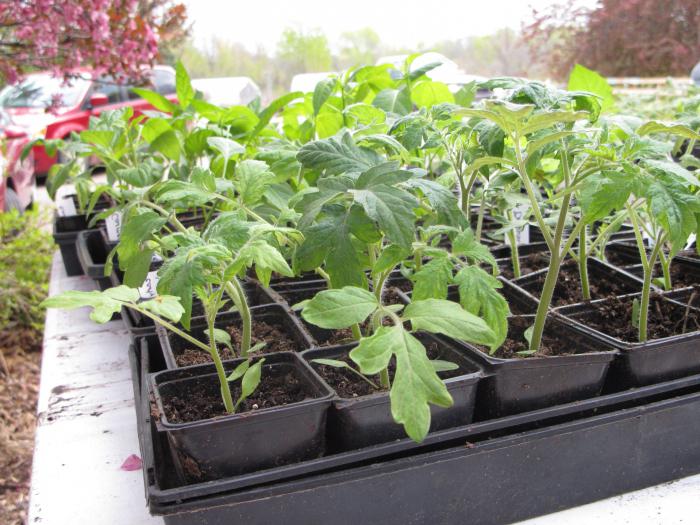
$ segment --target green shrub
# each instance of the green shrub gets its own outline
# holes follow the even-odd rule
[[[53,243],[50,233],[43,227],[48,221],[46,214],[39,211],[30,211],[22,215],[14,211],[0,214],[0,290],[0,331],[18,327],[42,329],[45,312],[39,305],[47,295],[49,274],[53,249]]]

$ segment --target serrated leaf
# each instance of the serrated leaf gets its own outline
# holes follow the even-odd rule
[[[409,92],[405,89],[396,89],[388,88],[379,92],[372,101],[372,105],[377,107],[388,113],[393,113],[399,115],[406,115],[412,111],[412,104]]]
[[[370,314],[377,309],[378,303],[374,294],[361,288],[347,286],[340,289],[332,289],[319,292],[303,307],[302,316],[308,322],[325,329],[340,329],[364,322]]]
[[[166,319],[175,322],[179,322],[184,312],[184,309],[178,297],[167,295],[159,295],[154,298],[140,303],[139,304],[140,307]]]
[[[340,139],[332,138],[315,141],[301,147],[296,157],[306,169],[324,170],[328,175],[337,175],[345,173],[361,173],[382,161],[377,154],[371,150],[357,146],[349,134],[345,133]]]
[[[500,281],[477,266],[470,266],[461,269],[454,277],[454,281],[457,283],[460,297],[460,302],[464,309],[473,314],[481,317],[491,329],[495,336],[490,346],[493,352],[506,340],[508,329],[507,318],[510,314],[508,303],[498,290],[502,287]]]
[[[351,190],[355,201],[362,206],[369,217],[376,222],[385,234],[388,240],[405,247],[410,247],[414,239],[414,231],[415,215],[414,210],[418,205],[417,200],[410,193],[395,187],[378,185],[369,189]]]
[[[389,271],[406,259],[410,254],[409,250],[401,246],[394,244],[392,244],[384,248],[383,248],[372,269],[371,270],[373,275],[375,275]]]
[[[238,163],[236,167],[235,174],[236,190],[243,203],[248,206],[254,206],[262,200],[268,187],[273,183],[275,176],[269,169],[268,165],[264,161],[246,159]]]
[[[567,87],[568,91],[583,91],[588,92],[600,97],[601,111],[606,111],[614,106],[614,98],[612,88],[604,77],[595,71],[589,69],[576,63],[570,74]]]
[[[496,266],[496,261],[492,254],[486,246],[478,242],[472,230],[468,229],[459,233],[452,242],[452,252],[456,254],[462,255],[476,262],[480,262],[487,263],[494,267]]]
[[[458,340],[490,346],[495,344],[496,336],[492,329],[488,326],[484,320],[465,310],[458,304],[450,301],[437,299],[427,299],[425,300],[412,302],[405,308],[403,318],[410,320],[414,330],[423,330],[448,336]]]
[[[209,137],[207,140],[207,144],[213,149],[220,153],[225,159],[229,159],[235,155],[240,154],[245,152],[245,148],[237,142],[231,139],[224,137]]]
[[[318,115],[321,108],[325,103],[333,92],[338,84],[338,80],[333,77],[324,79],[317,83],[314,89],[312,100],[314,115]]]
[[[652,120],[644,124],[637,129],[637,134],[640,136],[656,133],[666,133],[685,138],[700,141],[700,134],[696,132],[687,126],[680,124],[664,124],[664,123]]]
[[[426,299],[446,299],[449,285],[452,279],[452,264],[449,258],[445,256],[433,259],[422,266],[420,270],[416,271],[411,278],[414,283],[411,299],[415,301]]]
[[[188,107],[190,103],[194,98],[195,92],[191,84],[190,78],[186,70],[180,61],[178,61],[175,68],[176,72],[176,94],[180,105],[184,108]]]

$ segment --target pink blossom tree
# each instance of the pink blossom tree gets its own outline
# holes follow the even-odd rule
[[[76,67],[89,67],[99,74],[110,74],[119,79],[136,79],[142,75],[142,66],[152,64],[158,55],[159,46],[168,41],[181,39],[186,31],[185,27],[186,11],[184,5],[172,0],[1,0],[0,5],[0,75],[4,81],[11,83],[24,73],[33,70],[50,70],[57,76],[69,77]]]

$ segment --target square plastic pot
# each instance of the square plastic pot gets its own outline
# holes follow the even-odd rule
[[[671,263],[671,277],[673,289],[679,289],[694,286],[700,286],[700,261],[678,257],[674,257]],[[643,266],[640,264],[636,264],[625,267],[624,270],[629,273],[636,276],[641,279],[643,278]],[[654,268],[654,277],[658,279],[663,279],[662,267],[657,263]],[[677,282],[677,275],[682,275],[684,283]]]
[[[518,252],[519,256],[528,255],[534,253],[549,253],[548,246],[543,242],[532,242],[532,243],[520,245],[518,247]],[[490,250],[493,256],[498,259],[510,258],[512,254],[511,247],[507,245],[501,245]]]
[[[389,392],[380,392],[369,395],[353,398],[342,398],[336,393],[328,418],[328,442],[329,452],[339,452],[357,449],[406,437],[405,429],[392,419]],[[460,366],[461,375],[443,380],[454,401],[453,406],[448,408],[431,405],[431,431],[439,430],[468,424],[472,421],[476,397],[477,385],[481,377],[481,370],[449,342],[435,338],[429,334],[419,333],[418,338],[425,344],[437,344],[439,355],[435,358],[455,363]],[[351,344],[320,349],[306,350],[301,356],[313,367],[312,361],[319,358],[338,359],[346,356],[357,344]],[[327,383],[329,389],[334,390]]]
[[[486,372],[480,386],[477,416],[480,420],[501,417],[595,397],[601,393],[609,367],[617,352],[610,346],[573,328],[563,319],[551,315],[547,320],[544,332],[556,337],[572,354],[541,357],[499,358],[466,343],[461,343],[468,357],[480,365]],[[534,316],[514,316],[509,318],[509,332],[518,331],[516,337],[521,337],[520,332],[534,323]]]
[[[93,279],[101,290],[105,290],[111,287],[112,283],[109,275],[105,276],[105,265],[108,253],[102,237],[98,229],[94,229],[81,231],[78,235],[76,242],[77,255],[84,274]]]
[[[277,298],[282,302],[291,306],[303,300],[312,298],[317,292],[327,289],[327,284],[325,280],[316,280],[305,280],[296,282],[288,281],[282,281],[271,284],[270,289],[273,293],[273,297]]]
[[[299,402],[192,422],[180,423],[169,421],[164,410],[164,400],[172,396],[185,397],[190,396],[199,389],[212,389],[218,393],[220,389],[214,365],[202,365],[161,372],[150,376],[150,385],[160,416],[156,424],[157,431],[165,433],[177,457],[186,464],[196,463],[199,479],[208,480],[270,468],[320,457],[324,453],[326,418],[333,394],[317,377],[309,365],[293,353],[281,352],[267,355],[262,370],[262,377],[292,374],[301,382],[308,397]],[[225,363],[226,372],[230,373],[242,360],[238,359]]]
[[[611,370],[607,390],[615,391],[657,383],[700,373],[700,331],[652,340],[642,343],[625,341],[611,336],[589,326],[586,322],[593,315],[594,305],[603,303],[610,299],[603,299],[589,304],[572,305],[555,309],[556,313],[568,319],[578,330],[619,351]],[[662,299],[677,306],[688,307],[683,302],[674,300],[684,298],[683,292],[672,292]],[[639,297],[639,293],[629,298]],[[691,306],[696,312],[700,310]]]
[[[601,282],[608,281],[613,282],[623,291],[619,295],[623,295],[640,292],[643,284],[639,278],[619,268],[608,263],[592,257],[588,257],[588,274],[591,287],[597,282]],[[543,285],[549,269],[544,269],[529,274],[512,282],[538,299],[542,290]],[[551,306],[555,307],[555,302],[560,284],[556,285]],[[573,271],[578,273],[578,266],[571,265]],[[591,299],[598,299],[601,297],[594,297]]]
[[[278,325],[282,325],[294,339],[298,346],[297,351],[301,352],[313,346],[311,337],[303,328],[299,320],[294,316],[290,315],[287,309],[280,305],[273,304],[250,308],[253,321],[271,321]],[[194,346],[178,335],[159,327],[156,331],[160,340],[166,363],[169,369],[180,368],[175,357],[187,348]],[[224,329],[228,326],[240,322],[241,318],[239,312],[226,312],[218,314],[215,323],[216,328]],[[206,332],[207,325],[204,318],[192,320],[190,334],[199,341],[207,342],[208,338]],[[270,351],[263,348],[261,352],[266,353]]]

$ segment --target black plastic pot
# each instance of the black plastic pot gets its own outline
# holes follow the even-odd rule
[[[469,357],[482,366],[486,374],[479,387],[479,404],[477,408],[477,418],[481,420],[535,410],[598,396],[602,390],[608,369],[616,353],[610,345],[606,345],[574,329],[562,319],[549,316],[544,332],[560,342],[572,355],[559,355],[543,357],[528,357],[503,359],[488,354],[486,349],[481,350],[467,343],[462,344]],[[509,318],[509,334],[516,339],[523,338],[522,331],[534,323],[534,316],[514,316]]]
[[[536,243],[524,244],[518,246],[518,252],[519,256],[528,255],[534,253],[549,253],[549,250],[545,242],[538,242]],[[507,245],[501,245],[490,250],[493,256],[497,259],[511,258],[511,247]]]
[[[499,276],[498,279],[502,285],[500,292],[508,302],[512,315],[525,315],[535,313],[537,309],[539,302],[536,298],[515,284]],[[459,302],[459,291],[457,285],[449,285],[447,299],[455,302]],[[412,293],[399,290],[396,292],[406,305],[411,301]]]
[[[112,283],[110,277],[105,275],[105,265],[108,254],[101,235],[98,229],[94,229],[83,231],[78,234],[76,242],[77,255],[84,274],[94,279],[100,290],[105,290],[111,287]]]
[[[592,257],[588,258],[588,273],[591,290],[592,299],[600,298],[593,296],[594,292],[593,286],[598,282],[614,282],[621,290],[621,295],[639,292],[642,288],[642,281],[637,277],[619,268],[608,263]],[[549,269],[543,269],[512,281],[524,290],[539,299],[545,279]],[[561,285],[557,284],[555,288],[552,300],[552,307],[555,307]],[[578,267],[575,265],[571,265],[571,269],[578,277]],[[567,260],[561,267],[570,262]]]
[[[684,258],[676,257],[671,262],[672,285],[673,289],[686,288],[692,286],[700,286],[700,261],[689,260]],[[627,272],[641,279],[643,278],[643,267],[640,263],[622,268]],[[653,276],[657,279],[663,279],[663,275],[661,265],[657,263],[654,268]],[[682,277],[682,281],[678,282],[678,276]],[[661,289],[661,284],[656,283]]]
[[[661,382],[700,373],[700,331],[652,340],[642,343],[628,342],[608,335],[591,327],[587,322],[593,314],[595,305],[604,303],[610,299],[604,299],[587,304],[572,305],[555,309],[556,313],[565,317],[579,329],[604,344],[619,350],[609,375],[607,390],[614,391]],[[684,292],[671,292],[663,300],[678,307],[687,307],[683,300]],[[631,299],[640,295],[636,293]],[[700,311],[691,306],[695,310]]]
[[[297,351],[301,352],[313,346],[311,337],[303,328],[299,320],[294,316],[290,315],[286,308],[277,304],[270,304],[250,308],[253,321],[265,321],[278,325],[284,326],[289,335],[293,337],[298,346]],[[175,357],[188,348],[193,348],[192,344],[175,334],[159,327],[157,331],[168,368],[174,369],[179,367]],[[215,327],[223,329],[231,325],[240,323],[240,314],[236,312],[225,312],[217,315]],[[206,332],[206,321],[202,318],[192,320],[190,334],[198,340],[205,342],[209,340]],[[263,348],[262,353],[269,353],[269,349]]]
[[[266,376],[286,376],[291,373],[302,386],[307,398],[300,402],[193,422],[175,423],[167,420],[164,403],[167,398],[192,396],[199,389],[211,389],[219,393],[219,382],[213,365],[203,365],[161,372],[151,376],[151,389],[161,417],[156,424],[158,430],[166,434],[179,459],[189,466],[186,471],[204,480],[245,473],[316,458],[322,455],[325,449],[325,431],[327,411],[331,403],[332,393],[316,376],[308,365],[297,354],[281,352],[267,355],[262,371],[263,383]],[[226,370],[229,374],[242,360],[226,362]],[[195,470],[190,462],[197,464]]]
[[[290,307],[303,300],[312,298],[318,291],[324,290],[328,287],[325,280],[304,280],[299,282],[283,281],[272,283],[270,287],[271,291],[278,296],[280,300],[286,302]]]
[[[500,524],[514,522],[664,482],[700,472],[700,452],[695,438],[700,431],[700,375],[550,408],[430,433],[421,445],[406,439],[244,475],[184,485],[170,462],[167,438],[154,431],[147,394],[136,400],[146,498],[152,514],[163,515],[166,525],[219,525],[223,523],[328,523],[354,525],[371,521],[389,524],[423,523],[428,519],[437,523]],[[158,370],[148,361],[150,353],[138,344],[131,346],[130,359],[134,378]],[[527,497],[523,497],[523,487],[527,487]]]
[[[405,437],[405,430],[392,419],[389,392],[381,392],[353,398],[341,398],[337,393],[328,417],[328,442],[329,452],[352,450]],[[460,366],[459,375],[443,380],[454,401],[453,406],[448,408],[431,406],[431,431],[439,430],[470,423],[473,415],[478,381],[481,376],[480,369],[451,344],[427,334],[418,334],[418,338],[425,344],[437,345],[438,354],[435,358],[452,362]],[[344,345],[326,348],[309,350],[302,353],[302,357],[315,368],[319,366],[311,361],[318,358],[335,359],[342,359],[357,345]],[[333,390],[332,386],[328,385],[329,389]]]

